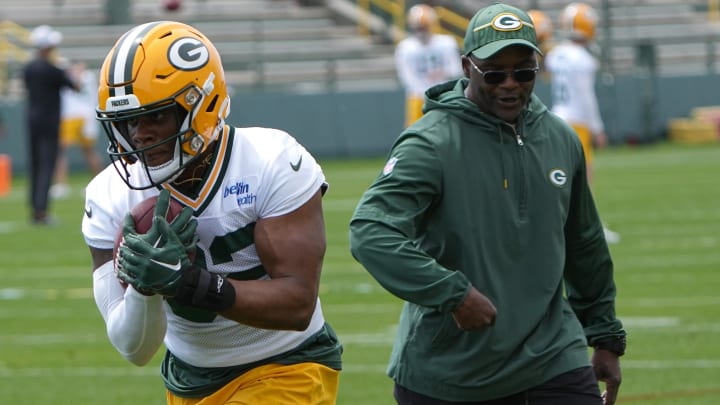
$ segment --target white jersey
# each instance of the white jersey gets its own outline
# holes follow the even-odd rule
[[[198,223],[198,254],[196,259],[210,271],[239,279],[268,279],[253,243],[253,227],[258,219],[278,216],[292,212],[307,202],[326,182],[321,168],[311,154],[291,136],[283,131],[266,128],[229,128],[227,136],[221,136],[215,152],[216,157],[207,180],[195,198],[189,198],[166,184],[173,197],[194,210]],[[250,363],[276,355],[295,347],[322,328],[325,323],[319,299],[309,326],[305,331],[266,330],[247,326],[213,313],[164,304],[167,316],[166,348],[181,360],[197,367],[225,367]],[[159,194],[158,189],[130,190],[112,166],[110,165],[95,177],[86,188],[86,214],[83,218],[82,231],[87,245],[100,249],[112,249],[125,215],[135,205],[146,198]],[[144,172],[138,164],[130,166],[131,176],[145,176]]]
[[[551,73],[552,111],[569,123],[586,126],[594,133],[604,132],[604,128],[599,109],[595,89],[595,79],[598,68],[598,62],[590,52],[582,45],[568,40],[555,46],[549,51],[544,60],[545,67]]]
[[[398,77],[406,91],[406,95],[422,97],[427,89],[437,84],[461,77],[463,74],[458,45],[454,38],[448,35],[433,34],[427,44],[423,43],[415,36],[410,36],[400,41],[395,50],[395,61]]]

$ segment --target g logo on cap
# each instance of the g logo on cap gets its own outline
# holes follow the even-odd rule
[[[197,39],[187,37],[176,40],[170,47],[168,51],[168,59],[171,64],[178,69],[187,71],[196,70],[206,65],[209,60],[209,52],[205,45]]]
[[[501,13],[494,17],[491,24],[494,29],[500,31],[515,31],[520,30],[523,26],[523,21],[519,17],[514,14],[510,13]]]

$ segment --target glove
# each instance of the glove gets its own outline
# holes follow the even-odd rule
[[[177,291],[178,283],[182,275],[182,269],[190,267],[191,263],[187,255],[187,250],[184,244],[171,228],[164,217],[157,216],[153,217],[151,229],[145,234],[138,234],[131,231],[133,219],[126,216],[124,227],[124,243],[119,247],[118,268],[118,278],[131,285],[140,292],[147,293],[155,293],[167,296],[174,296]]]
[[[193,212],[191,208],[186,206],[170,224],[170,228],[178,237],[185,247],[187,255],[193,260],[198,239],[196,232],[197,226],[197,220],[192,216]],[[159,216],[163,218],[167,218],[167,212],[169,208],[170,192],[164,188],[160,193],[156,202],[154,216]]]
[[[171,230],[175,233],[182,244],[184,246],[186,255],[193,261],[195,256],[196,249],[196,245],[198,241],[198,236],[196,232],[197,226],[197,220],[193,216],[193,210],[189,207],[185,207],[177,217],[169,224]]]

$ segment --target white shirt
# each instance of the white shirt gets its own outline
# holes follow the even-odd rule
[[[598,68],[598,62],[590,52],[583,45],[570,41],[564,41],[551,49],[547,54],[544,61],[546,69],[551,73],[552,111],[569,123],[583,125],[589,128],[593,134],[603,132],[604,127],[600,113],[595,90],[595,79]]]
[[[437,84],[463,76],[462,66],[460,60],[460,53],[457,43],[452,36],[440,34],[433,34],[427,44],[423,43],[415,36],[409,36],[398,43],[395,52],[395,60],[398,77],[405,90],[407,95],[422,97],[427,89]]]

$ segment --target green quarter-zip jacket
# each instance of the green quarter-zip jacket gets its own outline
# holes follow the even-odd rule
[[[625,334],[613,311],[616,291],[613,279],[613,265],[587,179],[581,143],[570,127],[550,112],[534,95],[514,127],[481,111],[463,93],[467,78],[433,87],[426,93],[425,115],[400,135],[391,149],[385,167],[359,201],[350,223],[351,253],[385,289],[405,301],[387,373],[400,385],[425,395],[451,401],[476,401],[503,397],[526,390],[564,372],[589,365],[587,344],[601,338]],[[451,314],[467,295],[471,284],[490,299],[497,309],[496,323],[484,330],[464,331],[457,327]]]

